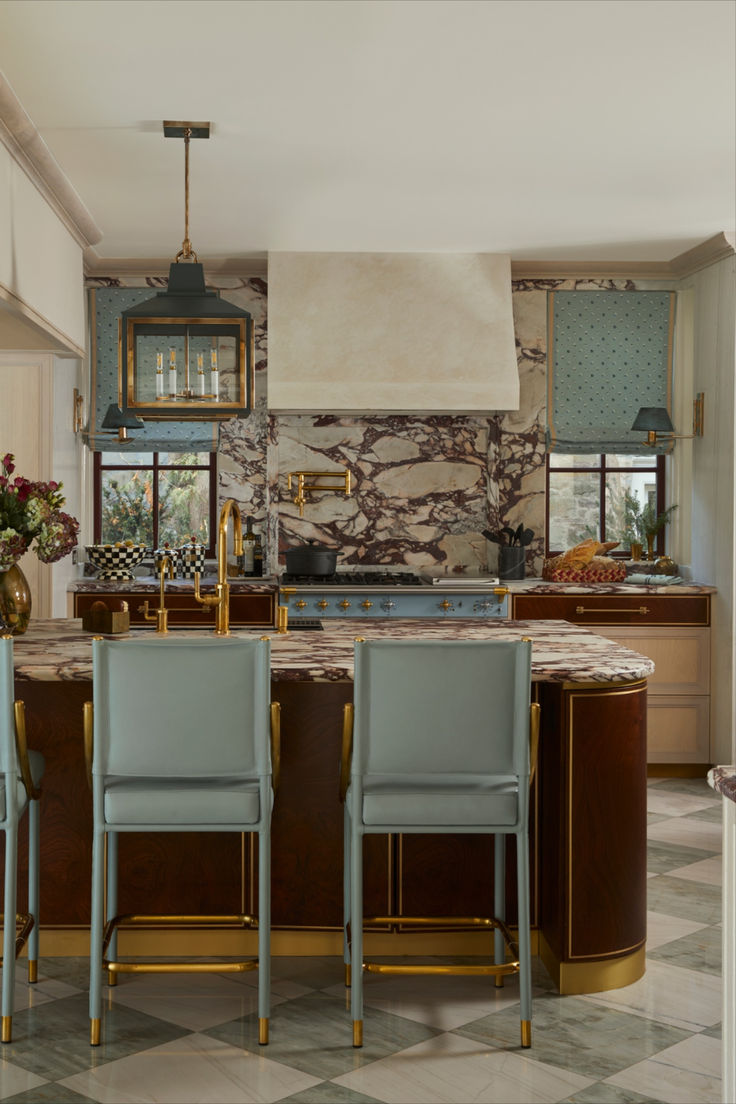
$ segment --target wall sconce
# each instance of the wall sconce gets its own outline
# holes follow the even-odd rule
[[[648,433],[644,444],[652,448],[665,440],[690,439],[703,436],[704,416],[704,392],[699,392],[693,402],[693,432],[688,435],[675,433],[668,411],[663,407],[640,408],[631,429]]]
[[[289,472],[287,478],[287,489],[292,492],[292,481],[296,479],[296,493],[292,500],[299,510],[299,516],[303,517],[305,504],[307,500],[306,494],[310,492],[341,491],[348,497],[351,492],[351,472],[347,470],[343,472],[337,471],[318,472],[308,471]],[[338,481],[325,485],[306,481],[325,478]]]
[[[73,388],[73,431],[76,435],[83,429],[84,417],[84,411],[83,407],[84,399],[78,388]]]
[[[117,404],[113,403],[108,406],[104,419],[101,424],[102,429],[116,432],[119,442],[130,440],[128,429],[143,429],[144,421],[128,411],[123,412]]]

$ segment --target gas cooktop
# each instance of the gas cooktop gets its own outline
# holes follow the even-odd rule
[[[340,572],[325,576],[292,574],[286,573],[280,576],[280,585],[292,585],[347,586],[421,586],[425,581],[417,575],[409,572],[396,572],[379,569],[360,572]]]

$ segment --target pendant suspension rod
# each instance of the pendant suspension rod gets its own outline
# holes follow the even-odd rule
[[[186,127],[184,131],[185,163],[185,236],[182,244],[182,248],[176,256],[175,260],[194,258],[195,263],[198,259],[192,247],[189,235],[189,145],[192,132],[190,127]]]

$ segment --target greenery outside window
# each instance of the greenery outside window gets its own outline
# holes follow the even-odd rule
[[[665,459],[662,455],[568,454],[552,452],[547,455],[547,485],[546,556],[553,556],[561,553],[583,540],[592,537],[602,541],[620,540],[622,546],[610,554],[625,558],[629,557],[629,543],[625,535],[626,494],[636,494],[641,508],[651,502],[657,514],[665,510]],[[664,530],[656,536],[655,550],[660,556],[664,551]]]
[[[193,537],[206,546],[208,555],[213,555],[216,535],[216,453],[116,452],[95,452],[94,458],[94,543],[112,543],[129,539],[153,549],[168,544],[173,547],[181,546]]]

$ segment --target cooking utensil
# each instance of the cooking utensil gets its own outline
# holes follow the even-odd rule
[[[337,558],[337,549],[332,549],[316,540],[312,539],[303,544],[287,549],[286,554],[286,569],[289,574],[323,576],[335,574]]]

